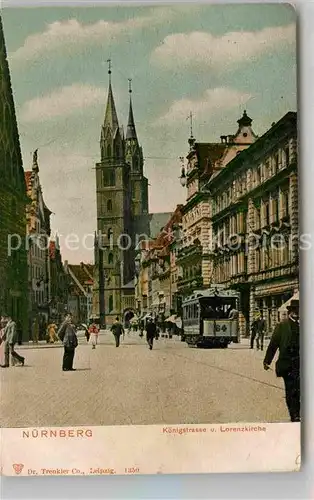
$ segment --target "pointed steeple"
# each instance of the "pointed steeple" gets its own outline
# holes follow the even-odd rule
[[[129,111],[128,122],[126,135],[126,139],[133,139],[137,141],[137,137],[134,119],[132,104],[132,100],[131,93],[132,95],[131,79],[129,79],[129,92],[130,96]]]
[[[109,76],[109,87],[107,103],[104,122],[104,127],[110,127],[114,135],[119,125],[116,111],[115,104],[112,90],[111,79],[111,61],[110,59],[107,61],[109,66],[108,72]]]

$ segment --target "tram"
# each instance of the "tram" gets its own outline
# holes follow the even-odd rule
[[[239,308],[240,294],[236,291],[216,285],[206,290],[195,291],[191,296],[185,298],[182,303],[183,315],[183,331],[182,340],[191,346],[204,347],[212,347],[227,348],[231,342],[239,343]]]

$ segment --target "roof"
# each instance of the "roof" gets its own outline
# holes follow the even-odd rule
[[[155,213],[149,214],[150,222],[150,234],[151,238],[156,238],[157,236],[167,223],[172,215],[172,213],[170,212],[166,212],[162,213]]]
[[[131,281],[121,286],[123,287],[120,288],[125,289],[133,289],[135,287],[134,280],[131,280]]]
[[[109,126],[114,134],[116,131],[119,127],[117,115],[115,105],[112,89],[111,83],[110,81],[109,87],[107,103],[104,122],[104,127]]]
[[[82,264],[74,265],[68,264],[69,269],[70,269],[76,278],[80,283],[82,286],[87,285],[91,285],[93,284],[93,280],[91,276],[93,276],[93,274],[90,276],[89,270],[94,267],[92,265],[88,264],[80,263]]]
[[[241,165],[250,158],[260,151],[263,151],[263,146],[268,143],[271,137],[281,133],[286,130],[287,130],[287,126],[293,126],[296,130],[297,124],[297,113],[289,111],[284,116],[253,143],[247,148],[243,150],[238,154],[222,169],[214,175],[211,178],[208,184],[210,188],[212,184],[212,180],[216,184],[221,181],[227,176]]]
[[[130,97],[129,112],[129,114],[127,128],[126,135],[126,139],[133,139],[137,140],[136,128],[135,127],[134,118],[133,114],[132,101]]]

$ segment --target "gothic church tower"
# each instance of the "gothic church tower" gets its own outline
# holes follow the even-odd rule
[[[131,80],[129,80],[129,92],[130,96],[128,121],[125,144],[126,154],[126,161],[130,166],[130,175],[132,202],[132,209],[134,220],[134,230],[135,236],[139,237],[142,235],[150,236],[150,230],[148,210],[148,179],[144,176],[143,169],[144,164],[142,147],[139,144],[137,136],[133,113]]]
[[[96,288],[99,294],[99,314],[101,322],[111,325],[117,315],[122,315],[124,311],[123,296],[123,287],[133,279],[132,253],[129,247],[132,235],[132,224],[130,181],[130,167],[125,161],[125,146],[123,130],[119,126],[111,83],[111,71],[109,67],[109,90],[104,120],[101,130],[100,146],[101,154],[101,162],[96,164],[97,217],[97,239],[95,247],[95,262],[98,268]]]

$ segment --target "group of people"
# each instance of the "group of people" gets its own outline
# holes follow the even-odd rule
[[[140,326],[140,337],[144,336],[143,335],[144,327],[146,328],[146,339],[150,350],[152,350],[153,346],[153,342],[156,337],[157,339],[158,333],[157,326],[152,317],[148,317],[146,320],[146,325],[144,325],[144,321]],[[125,332],[124,328],[118,317],[117,317],[111,328],[111,330],[114,336],[116,344],[116,348],[120,346],[120,339],[121,335],[124,336]]]
[[[275,328],[264,357],[263,364],[265,370],[269,370],[272,362],[278,350],[279,351],[275,370],[277,376],[284,379],[286,403],[288,409],[291,422],[300,422],[300,343],[299,320],[299,300],[292,300],[287,308],[288,318],[278,323]],[[266,323],[261,314],[258,312],[251,326],[251,337],[250,348],[253,349],[255,340],[257,349],[263,351],[264,345],[264,338],[266,327]]]

